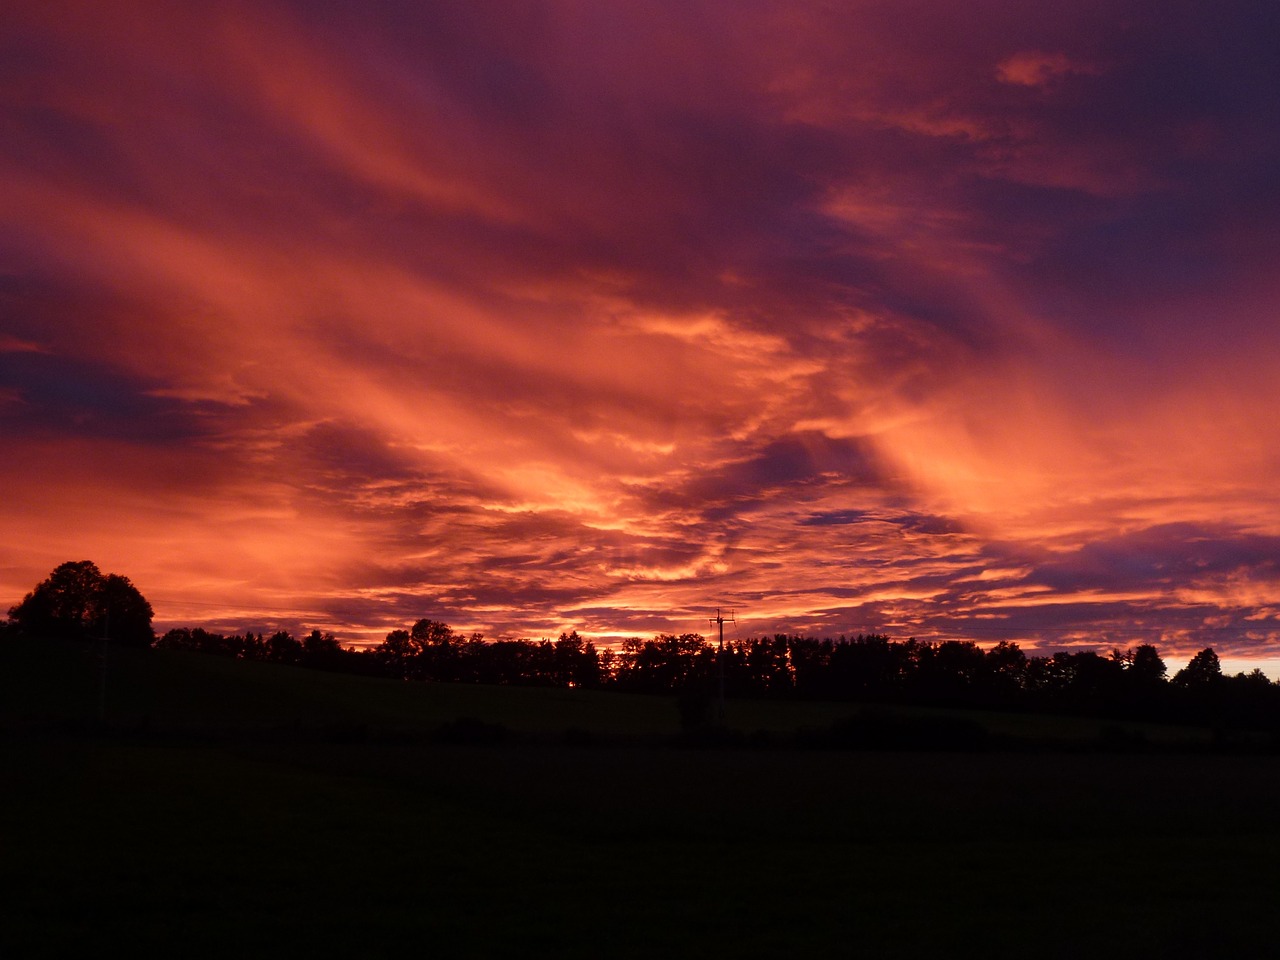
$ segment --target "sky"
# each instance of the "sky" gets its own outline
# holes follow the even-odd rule
[[[1229,663],[1280,663],[1280,177],[1280,8],[1269,2],[762,2],[626,0],[122,3],[5,4],[0,22],[0,594],[7,608],[63,561],[85,559],[130,578],[153,604],[158,628],[324,629],[353,644],[427,617],[488,638],[706,633],[718,607],[736,612],[728,636],[793,633],[1016,642],[1031,652],[1157,644],[1170,663],[1210,645]]]

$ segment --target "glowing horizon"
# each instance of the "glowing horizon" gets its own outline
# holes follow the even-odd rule
[[[148,4],[49,4],[3,12],[0,163],[0,530],[0,600],[7,609],[61,561],[87,559],[130,578],[154,605],[158,627],[330,629],[346,642],[372,640],[425,616],[492,637],[704,632],[709,610],[737,607],[740,631],[1017,641],[1030,650],[1157,644],[1170,665],[1209,645],[1231,664],[1280,661],[1280,348],[1276,165],[1280,128],[1266,11],[1245,3],[1173,12],[1125,2],[1047,10],[997,2],[821,5],[614,4],[364,4],[357,13],[280,0],[197,9]]]

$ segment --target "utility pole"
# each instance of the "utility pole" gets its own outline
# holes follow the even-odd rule
[[[108,656],[110,637],[110,608],[108,604],[105,614],[104,632],[101,638],[102,645],[100,666],[99,712],[99,724],[105,726],[106,718],[107,688]]]
[[[723,615],[721,609],[717,608],[716,616],[709,619],[710,624],[718,627],[719,640],[717,661],[718,671],[718,687],[717,722],[723,726],[725,719],[725,679],[724,656],[724,626],[725,622],[736,623],[734,612],[730,611],[728,616]]]

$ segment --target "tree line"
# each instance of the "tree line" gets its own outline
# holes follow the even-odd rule
[[[11,637],[109,638],[114,642],[415,681],[577,687],[679,696],[693,718],[705,713],[721,686],[733,697],[850,701],[1069,713],[1132,719],[1192,720],[1272,728],[1280,718],[1280,687],[1259,671],[1226,675],[1213,648],[1203,649],[1171,677],[1157,647],[1147,644],[1108,652],[1077,650],[1030,656],[1010,641],[984,648],[971,641],[895,640],[879,634],[824,639],[782,634],[728,641],[723,648],[696,633],[625,639],[616,649],[599,648],[576,632],[562,633],[556,640],[486,639],[479,633],[461,634],[442,622],[423,618],[406,628],[392,630],[379,645],[361,649],[345,648],[332,634],[314,630],[299,640],[286,631],[226,635],[199,628],[176,628],[155,639],[150,605],[124,576],[103,575],[93,563],[81,561],[61,565],[10,611],[2,633]]]
[[[1280,688],[1260,671],[1227,675],[1212,647],[1201,650],[1171,677],[1157,647],[1145,643],[1130,649],[1062,651],[1029,657],[1016,643],[1002,642],[986,649],[971,641],[896,640],[876,634],[831,639],[782,634],[728,641],[723,648],[697,633],[625,639],[616,649],[600,648],[575,632],[562,633],[556,640],[486,639],[479,633],[457,633],[444,623],[424,618],[408,628],[392,630],[380,644],[360,650],[344,649],[332,635],[314,631],[300,641],[287,634],[225,636],[196,628],[172,629],[158,640],[156,646],[414,681],[575,687],[684,697],[693,718],[709,710],[721,684],[735,698],[824,700],[1062,713],[1132,719],[1189,720],[1269,727],[1280,721]]]

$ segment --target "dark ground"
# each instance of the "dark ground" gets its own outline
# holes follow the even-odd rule
[[[123,657],[106,728],[95,723],[95,662],[72,654],[5,656],[0,739],[0,957],[76,956],[109,952],[295,956],[552,956],[1185,957],[1269,955],[1275,938],[1280,764],[1275,757],[1185,752],[910,752],[674,747],[654,739],[677,716],[673,705],[654,698],[563,698],[561,691],[458,690],[336,677],[199,658]],[[498,745],[438,743],[413,731],[457,713],[464,700],[467,714],[546,734]],[[547,733],[550,716],[577,729],[572,746]]]

